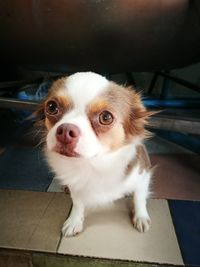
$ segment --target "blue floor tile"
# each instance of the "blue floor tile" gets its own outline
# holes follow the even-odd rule
[[[178,240],[179,244],[182,254],[184,262],[188,266],[200,266],[200,202],[194,201],[184,201],[170,200],[169,205]]]
[[[53,178],[53,175],[48,168],[41,151],[41,149],[35,148],[23,148],[7,148],[5,152],[0,156],[0,189],[14,189],[25,190],[42,191],[46,191]]]

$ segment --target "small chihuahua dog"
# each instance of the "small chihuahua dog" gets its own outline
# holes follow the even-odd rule
[[[141,101],[140,95],[133,88],[120,86],[113,82],[109,81],[104,77],[98,74],[90,72],[80,72],[54,82],[46,98],[40,106],[38,112],[42,117],[41,121],[45,128],[46,133],[45,138],[46,143],[45,148],[47,160],[54,172],[61,185],[67,186],[70,192],[73,204],[71,212],[68,218],[63,225],[62,232],[64,236],[72,236],[78,234],[83,230],[83,226],[85,215],[85,211],[91,208],[96,208],[110,203],[129,194],[133,194],[134,211],[132,221],[136,229],[141,232],[146,232],[150,226],[150,218],[147,211],[146,202],[149,192],[149,186],[152,173],[151,165],[142,140],[148,137],[148,133],[144,128],[148,117],[154,113],[146,110]]]

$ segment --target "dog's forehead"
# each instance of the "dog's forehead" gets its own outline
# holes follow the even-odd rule
[[[109,81],[104,77],[98,74],[90,72],[83,72],[81,73],[77,73],[70,76],[66,79],[65,84],[65,88],[66,86],[68,96],[73,100],[74,106],[79,107],[79,108],[87,106],[94,98],[100,94],[105,91],[109,84]]]

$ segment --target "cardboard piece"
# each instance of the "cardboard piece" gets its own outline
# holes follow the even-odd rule
[[[71,200],[67,199],[65,194],[61,193],[48,193],[7,190],[0,190],[0,247],[2,248],[27,249],[41,251],[56,252],[59,241],[60,241],[61,227],[66,218],[71,206]]]
[[[127,198],[118,201],[111,206],[105,209],[91,212],[86,219],[84,232],[75,237],[60,239],[61,228],[69,212],[71,205],[71,201],[70,196],[63,193],[46,193],[8,190],[0,190],[0,248],[26,249],[26,250],[83,256],[121,260],[175,264],[183,264],[181,254],[178,245],[167,202],[163,200],[149,200],[149,209],[152,221],[152,226],[149,232],[142,234],[136,231],[133,227],[130,218],[130,208],[131,199]]]
[[[131,198],[118,200],[112,207],[106,209],[93,212],[86,218],[84,231],[80,234],[74,237],[62,238],[60,245],[58,249],[58,253],[111,259],[147,262],[151,262],[183,265],[183,262],[177,241],[168,206],[167,201],[163,200],[149,200],[149,210],[152,221],[152,225],[150,229],[147,233],[143,234],[134,229],[130,219],[130,212],[129,214]]]

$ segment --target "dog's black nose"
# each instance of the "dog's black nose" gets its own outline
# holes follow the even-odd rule
[[[67,144],[76,143],[78,140],[80,135],[80,131],[78,127],[76,125],[68,123],[65,123],[61,125],[57,128],[56,135],[56,137],[59,142]]]

